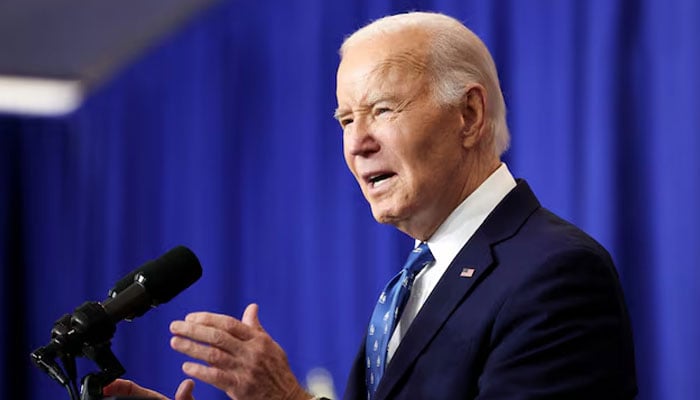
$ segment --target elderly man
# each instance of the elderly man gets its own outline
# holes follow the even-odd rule
[[[447,16],[430,13],[409,13],[380,19],[354,33],[343,43],[337,77],[337,118],[342,126],[345,161],[359,184],[377,222],[391,224],[416,240],[416,246],[404,267],[381,294],[347,384],[345,399],[630,399],[637,394],[631,330],[617,275],[608,253],[585,233],[542,208],[525,181],[516,181],[499,158],[508,145],[505,108],[493,59],[482,42],[462,24]],[[173,348],[205,363],[185,363],[182,368],[187,375],[217,386],[233,399],[310,399],[290,372],[283,350],[265,333],[257,318],[257,305],[248,306],[241,320],[209,313],[195,313],[171,325]],[[107,387],[106,393],[158,395],[124,380]],[[193,382],[187,379],[179,388],[176,400],[191,399]]]

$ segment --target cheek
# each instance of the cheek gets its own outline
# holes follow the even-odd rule
[[[352,158],[349,153],[347,145],[345,141],[343,141],[343,155],[346,165],[350,171],[354,174],[354,170],[352,162]]]
[[[355,157],[354,157],[350,155],[349,156],[347,152],[344,152],[344,157],[345,163],[349,171],[352,175],[362,190],[364,191],[363,184],[362,186],[361,179],[356,172],[355,161]]]
[[[462,163],[459,150],[459,142],[443,136],[442,140],[434,141],[436,140],[427,141],[417,148],[412,151],[411,159],[406,158],[405,163],[409,166],[408,177],[416,188],[422,195],[426,192],[433,193],[437,190],[441,190],[443,186],[453,178]]]

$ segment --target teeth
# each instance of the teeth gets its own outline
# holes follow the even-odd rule
[[[392,174],[381,174],[370,178],[370,181],[373,187],[377,187],[381,185],[390,178],[392,177]]]

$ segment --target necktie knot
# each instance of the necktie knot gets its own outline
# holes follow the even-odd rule
[[[421,269],[434,260],[434,258],[427,244],[428,243],[423,242],[410,253],[406,262],[403,268],[405,270],[411,275],[413,275],[420,271]]]

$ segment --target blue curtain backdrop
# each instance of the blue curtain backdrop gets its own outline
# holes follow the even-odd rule
[[[402,262],[412,242],[392,228],[376,224],[342,159],[341,132],[333,119],[336,52],[344,36],[370,20],[394,12],[419,9],[443,11],[462,20],[483,38],[496,58],[509,111],[512,147],[505,158],[516,176],[527,178],[545,205],[585,229],[611,250],[619,269],[634,326],[641,399],[694,399],[700,391],[700,314],[696,309],[700,301],[700,160],[700,3],[694,0],[488,1],[343,1],[302,0],[282,2],[227,1],[154,48],[102,88],[77,113],[58,119],[3,117],[0,121],[0,343],[0,399],[67,399],[63,389],[30,365],[29,352],[47,342],[53,321],[86,300],[102,300],[114,282],[135,267],[180,243],[196,251],[205,269],[201,280],[173,301],[118,329],[113,348],[133,380],[171,395],[180,379],[183,358],[169,349],[168,323],[191,311],[208,310],[238,315],[249,302],[260,303],[262,323],[287,351],[292,368],[301,380],[315,366],[330,370],[339,393],[379,290]],[[201,383],[197,386],[198,399],[222,399],[223,395]],[[93,366],[83,362],[82,374]]]

